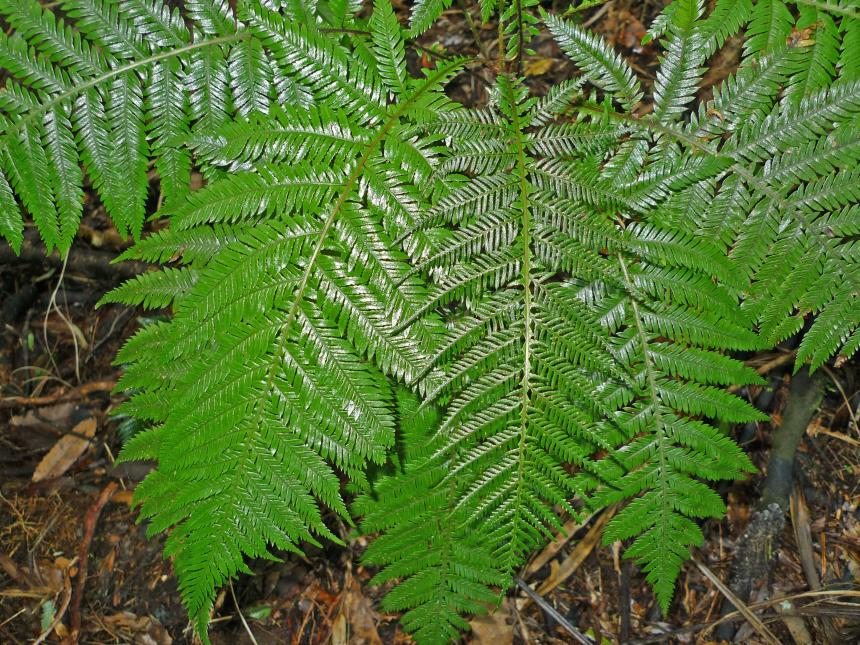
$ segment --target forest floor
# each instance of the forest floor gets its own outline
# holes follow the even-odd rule
[[[125,436],[134,431],[131,423],[110,414],[120,400],[110,394],[121,371],[111,363],[117,350],[151,313],[115,305],[93,309],[101,295],[146,266],[109,263],[125,245],[93,197],[88,195],[87,215],[65,269],[56,257],[47,258],[31,230],[21,258],[0,247],[0,644],[63,640],[72,624],[81,624],[80,643],[130,643],[152,645],[192,642],[192,632],[180,602],[170,562],[162,558],[163,536],[148,538],[131,505],[132,491],[152,465],[114,465]],[[712,642],[725,597],[715,579],[727,583],[733,556],[760,497],[774,426],[779,424],[791,378],[790,350],[750,356],[748,361],[769,379],[769,388],[743,392],[769,413],[773,421],[737,429],[737,437],[760,470],[748,479],[719,489],[728,503],[726,519],[704,522],[705,543],[685,567],[669,614],[663,617],[641,572],[621,559],[619,545],[603,546],[597,536],[613,509],[575,525],[532,561],[521,576],[543,602],[512,591],[494,616],[474,620],[468,642],[490,645],[574,642],[551,616],[548,605],[598,643]],[[819,642],[836,628],[851,642],[850,630],[860,622],[858,605],[834,601],[833,588],[860,595],[860,434],[856,421],[860,402],[860,364],[857,360],[826,371],[827,391],[799,449],[794,511],[781,532],[774,566],[754,591],[749,610],[783,642]],[[305,557],[285,556],[283,562],[251,562],[255,576],[245,576],[218,596],[210,633],[215,644],[250,643],[240,612],[260,644],[410,643],[394,616],[379,612],[379,600],[385,591],[366,584],[374,573],[359,564],[366,541],[333,522],[349,546],[307,549]],[[615,0],[583,12],[583,21],[622,50],[644,79],[653,79],[660,48],[639,45],[647,25],[664,4],[659,0]],[[477,25],[474,32],[459,10],[451,10],[419,44],[477,55],[474,36],[478,33],[485,51],[494,48],[495,27]],[[539,39],[523,70],[537,93],[572,72],[548,39]],[[476,65],[451,90],[455,98],[467,104],[484,102],[492,71]],[[735,641],[768,642],[749,621],[735,615]],[[732,73],[736,61],[730,53],[711,65],[706,87]],[[411,61],[415,67],[428,63],[426,54]]]

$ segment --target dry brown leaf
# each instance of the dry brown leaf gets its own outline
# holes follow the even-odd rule
[[[537,76],[542,75],[550,71],[554,61],[550,58],[540,58],[535,60],[531,60],[526,63],[524,67],[524,72],[525,76]]]
[[[502,605],[487,615],[477,617],[470,621],[472,635],[471,644],[476,645],[512,645],[514,636],[514,625],[507,623],[507,619],[510,615],[510,608],[506,598]]]
[[[375,619],[376,614],[369,600],[362,594],[360,585],[349,575],[345,585],[345,592],[341,610],[349,624],[349,636],[348,641],[349,645],[383,645],[377,631]]]
[[[348,621],[342,609],[333,621],[331,631],[331,637],[330,641],[331,645],[348,645]]]
[[[104,616],[104,622],[109,626],[133,634],[133,645],[172,645],[173,640],[158,620],[150,616],[139,616],[127,611],[123,611],[110,616]]]
[[[38,464],[32,476],[32,481],[37,482],[57,478],[63,475],[84,453],[91,443],[86,439],[95,436],[97,425],[95,418],[91,417],[80,422],[67,434],[60,438]]]

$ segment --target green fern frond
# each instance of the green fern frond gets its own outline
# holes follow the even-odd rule
[[[630,109],[638,102],[642,95],[639,84],[632,71],[620,55],[614,52],[598,37],[575,24],[556,17],[550,14],[541,14],[547,26],[562,50],[580,67],[591,83],[618,97],[621,104],[625,109]]]
[[[410,17],[410,35],[414,37],[420,35],[426,31],[436,22],[443,12],[451,6],[452,0],[417,0],[412,6]]]
[[[455,116],[446,132],[454,151],[447,166],[478,175],[441,198],[422,223],[422,228],[453,222],[454,231],[440,231],[436,248],[417,268],[438,284],[420,312],[446,312],[453,329],[428,367],[444,374],[426,396],[441,407],[433,456],[446,464],[447,473],[432,490],[449,495],[454,508],[494,551],[498,572],[508,580],[527,553],[560,526],[556,508],[574,512],[570,498],[585,495],[596,506],[634,498],[624,518],[645,504],[658,505],[644,525],[624,521],[630,536],[642,534],[629,552],[645,565],[665,606],[688,546],[702,539],[692,518],[720,514],[723,505],[709,489],[703,494],[694,478],[704,471],[714,478],[736,477],[752,467],[736,446],[719,453],[716,429],[699,441],[669,427],[699,416],[736,421],[762,418],[752,407],[710,383],[761,382],[755,373],[716,350],[755,348],[760,342],[741,319],[738,296],[745,282],[720,245],[655,225],[628,224],[622,233],[604,213],[618,211],[636,219],[651,212],[655,204],[643,195],[631,198],[589,171],[589,149],[583,146],[547,147],[528,152],[527,142],[560,132],[552,123],[529,133],[525,116],[530,105],[520,87],[502,75],[491,112]],[[674,541],[672,558],[660,560],[644,547],[656,532]],[[499,151],[509,150],[504,163],[458,162],[460,150],[471,160],[476,150]],[[577,130],[605,135],[611,128],[584,120]],[[635,415],[636,428],[605,421],[620,414]],[[582,474],[572,479],[563,468],[565,462],[579,465]],[[617,477],[635,482],[614,497]],[[617,451],[633,440],[624,450],[642,458],[636,463]],[[473,140],[475,127],[482,129],[481,141]],[[593,457],[600,449],[608,453],[602,460]],[[601,155],[613,145],[608,135]]]
[[[396,579],[400,583],[383,599],[383,607],[389,611],[406,611],[402,619],[403,624],[419,643],[447,643],[458,637],[460,630],[468,629],[467,615],[485,613],[499,598],[493,588],[506,583],[497,571],[494,559],[479,536],[467,530],[468,517],[455,514],[448,488],[438,486],[446,471],[444,464],[433,458],[433,433],[439,414],[432,406],[420,408],[414,396],[401,390],[398,395],[400,457],[392,465],[392,469],[374,482],[373,493],[364,494],[353,504],[353,511],[364,518],[361,527],[365,533],[385,532],[374,540],[363,556],[364,562],[384,567],[372,580],[377,585]]]
[[[701,25],[702,36],[705,40],[705,57],[709,56],[714,52],[722,48],[728,38],[737,33],[748,20],[753,10],[753,0],[717,0],[711,11]],[[675,7],[675,3],[668,6]]]
[[[693,99],[703,72],[702,64],[705,59],[705,40],[698,20],[702,12],[702,0],[676,0],[668,28],[666,48],[654,86],[654,116],[661,121],[672,121],[685,111],[686,105]]]
[[[794,21],[793,16],[783,0],[757,0],[754,4],[745,36],[744,49],[745,58],[752,57],[777,50],[781,46],[785,44],[791,32]]]
[[[171,530],[166,551],[174,556],[183,599],[200,633],[204,633],[216,587],[245,567],[242,556],[265,556],[271,547],[297,551],[304,540],[337,539],[321,518],[323,505],[350,519],[339,492],[338,470],[361,486],[368,462],[383,463],[394,440],[390,377],[413,385],[439,330],[431,315],[405,333],[394,331],[400,320],[412,317],[427,297],[424,285],[409,273],[406,254],[396,249],[385,232],[385,219],[394,217],[362,182],[368,169],[391,176],[391,188],[421,194],[410,182],[427,181],[430,173],[422,167],[433,159],[432,147],[418,138],[410,144],[389,142],[386,135],[408,125],[412,107],[447,109],[447,102],[432,99],[460,63],[453,61],[412,82],[391,106],[380,104],[382,81],[367,71],[364,86],[322,91],[322,81],[310,84],[322,106],[299,123],[288,120],[291,112],[275,109],[191,138],[211,168],[208,185],[171,203],[171,230],[144,239],[128,256],[181,261],[192,266],[141,276],[104,299],[153,306],[173,305],[174,320],[157,330],[160,356],[171,356],[175,371],[165,380],[148,355],[128,348],[119,356],[127,365],[122,385],[135,388],[129,406],[148,414],[153,400],[175,400],[158,427],[146,432],[123,458],[137,458],[146,441],[157,441],[159,468],[139,487],[143,516],[151,519],[150,531]],[[301,56],[319,66],[343,70],[345,84],[364,74],[336,40],[276,23],[272,13],[253,17],[278,47],[292,37],[303,43]],[[327,138],[333,147],[324,169],[313,146]],[[351,116],[355,125],[342,115],[343,101],[364,102]],[[427,374],[418,391],[433,387],[433,374]],[[284,135],[269,142],[262,129]],[[217,481],[200,474],[218,472]]]

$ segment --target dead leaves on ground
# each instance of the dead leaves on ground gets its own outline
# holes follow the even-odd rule
[[[90,417],[79,422],[66,434],[59,439],[37,465],[32,477],[33,483],[57,478],[61,476],[86,452],[97,429],[96,418]]]

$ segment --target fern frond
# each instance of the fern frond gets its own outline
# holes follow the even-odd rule
[[[788,89],[790,94],[800,98],[811,94],[830,85],[836,74],[836,66],[839,55],[839,34],[838,29],[832,17],[824,11],[801,6],[797,29],[809,29],[813,32],[809,35],[814,42],[811,48],[810,61],[803,71],[792,78]]]
[[[247,117],[253,111],[264,113],[268,112],[271,101],[269,96],[271,91],[272,75],[267,58],[260,42],[254,39],[245,39],[237,43],[231,48],[227,63],[230,79],[233,103],[238,114],[243,117]]]
[[[3,167],[9,167],[0,160],[0,232],[12,247],[15,252],[19,254],[23,240],[24,223],[22,218],[11,187],[3,171]]]
[[[702,36],[705,40],[705,57],[709,56],[722,47],[730,36],[737,33],[748,20],[753,10],[753,0],[717,0],[711,11],[701,25]]]
[[[369,26],[371,31],[374,49],[379,66],[380,75],[390,90],[397,95],[403,95],[406,91],[407,74],[406,70],[405,51],[401,29],[390,3],[385,0],[377,0],[374,5],[374,9]]]
[[[416,269],[437,283],[418,315],[446,315],[453,329],[426,370],[440,370],[442,375],[425,397],[442,408],[434,438],[434,457],[445,462],[448,473],[430,490],[449,496],[455,510],[493,548],[499,573],[508,579],[528,551],[559,527],[558,508],[574,513],[570,498],[583,495],[595,506],[633,498],[625,517],[649,503],[648,525],[624,521],[630,536],[641,534],[629,553],[644,564],[665,606],[688,547],[702,538],[692,518],[720,514],[723,505],[711,490],[700,492],[695,464],[714,478],[735,477],[752,468],[737,447],[726,448],[727,461],[721,463],[716,430],[703,423],[702,440],[674,428],[693,415],[735,421],[761,418],[751,406],[711,384],[760,380],[755,373],[719,352],[759,346],[738,305],[744,280],[721,246],[661,225],[626,222],[623,233],[605,213],[620,212],[623,218],[647,217],[658,203],[648,189],[611,186],[591,165],[588,146],[528,145],[559,133],[593,132],[608,138],[595,149],[601,155],[614,153],[606,124],[584,122],[569,130],[551,123],[528,133],[528,102],[520,86],[502,75],[496,93],[498,105],[476,114],[452,116],[450,168],[479,174],[441,197],[420,226],[455,225],[432,236],[436,247]],[[675,542],[668,561],[646,550],[651,528]],[[508,152],[504,163],[460,162],[461,152],[470,160],[475,151]],[[571,478],[563,464],[576,463],[581,473]],[[629,425],[606,420],[631,415]],[[614,494],[619,477],[624,489]]]
[[[411,36],[415,37],[420,35],[429,29],[431,25],[435,23],[444,11],[450,7],[452,0],[417,0],[412,6],[409,23]]]
[[[753,7],[752,12],[745,36],[744,49],[744,57],[749,58],[774,51],[786,43],[794,23],[794,18],[783,0],[757,0]]]
[[[148,185],[146,170],[148,152],[143,121],[143,98],[139,84],[128,75],[118,75],[110,86],[105,116],[111,139],[111,145],[108,171],[111,175],[110,184],[115,192],[116,219],[120,233],[130,232],[136,236],[142,227],[145,214],[145,201]]]
[[[160,307],[172,301],[173,321],[157,329],[160,356],[171,358],[174,372],[165,378],[134,337],[119,357],[128,363],[122,386],[134,387],[130,407],[148,415],[154,399],[175,402],[123,459],[147,454],[146,442],[157,442],[159,467],[139,488],[143,516],[151,519],[150,532],[171,529],[166,552],[174,556],[184,603],[203,635],[217,586],[245,568],[243,556],[267,556],[271,547],[299,551],[303,541],[338,540],[322,519],[323,505],[350,520],[341,496],[338,471],[362,487],[368,462],[382,464],[395,439],[390,378],[413,385],[439,330],[431,315],[405,333],[394,329],[426,300],[425,286],[409,273],[406,255],[385,234],[385,219],[395,217],[363,182],[365,171],[386,175],[392,189],[422,195],[415,183],[429,181],[434,138],[423,141],[410,116],[414,107],[446,109],[447,102],[433,98],[458,66],[457,60],[431,71],[426,78],[409,83],[391,106],[381,104],[382,82],[372,69],[362,71],[353,54],[328,36],[281,22],[260,8],[250,19],[277,47],[299,42],[301,50],[287,55],[342,74],[344,86],[361,77],[364,82],[349,89],[323,87],[322,76],[310,84],[322,105],[297,124],[289,120],[290,111],[273,109],[192,137],[210,167],[207,185],[169,204],[171,229],[144,240],[126,255],[164,260],[179,258],[191,266],[143,275],[104,299]],[[386,139],[401,126],[413,133],[408,145]],[[350,102],[352,125],[339,110],[345,96]],[[427,374],[418,391],[433,387],[434,374]],[[326,139],[334,152],[310,150]],[[284,135],[269,142],[263,128]],[[280,49],[274,59],[283,65],[287,49]],[[144,340],[157,334],[144,329]],[[320,168],[320,154],[330,161]]]
[[[673,120],[685,111],[685,106],[693,99],[703,72],[702,65],[705,59],[705,41],[698,20],[702,12],[702,0],[676,0],[675,7],[669,24],[666,51],[661,63],[654,87],[654,114],[657,119],[663,121]]]
[[[622,58],[614,52],[598,37],[575,24],[548,14],[543,14],[542,17],[562,50],[580,67],[591,83],[618,97],[621,104],[626,109],[630,109],[638,102],[642,95],[638,81],[630,68]]]
[[[372,580],[378,585],[394,579],[401,582],[383,599],[383,607],[389,611],[406,611],[402,619],[404,626],[419,643],[449,642],[458,637],[460,631],[469,627],[464,615],[483,613],[499,599],[492,588],[505,583],[497,571],[493,557],[479,537],[466,528],[467,517],[452,516],[451,498],[446,489],[437,487],[445,473],[444,465],[433,458],[433,432],[439,413],[431,407],[420,409],[414,396],[402,390],[397,395],[400,424],[398,428],[402,462],[395,460],[390,470],[375,482],[373,494],[362,495],[353,506],[353,511],[364,518],[361,527],[365,533],[384,531],[382,536],[374,540],[363,556],[364,562],[384,567]]]
[[[167,307],[176,299],[188,294],[196,281],[197,275],[195,271],[187,268],[179,269],[166,268],[162,271],[146,273],[130,280],[108,294],[100,300],[99,305],[114,302],[120,302],[132,305],[141,305],[147,309],[155,309]]]

